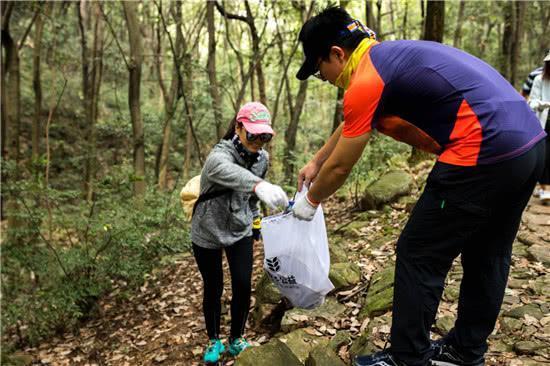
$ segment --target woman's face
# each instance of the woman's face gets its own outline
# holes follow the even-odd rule
[[[249,141],[247,138],[247,134],[246,130],[242,124],[238,123],[235,128],[235,131],[237,135],[238,135],[241,142],[247,150],[253,153],[256,153],[266,144],[263,142],[258,138],[257,139],[253,141]]]

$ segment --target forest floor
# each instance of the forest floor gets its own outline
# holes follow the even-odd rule
[[[136,293],[121,297],[125,290],[120,287],[101,301],[99,314],[80,328],[78,332],[53,339],[36,347],[22,350],[20,355],[27,358],[30,365],[200,365],[203,349],[207,339],[201,309],[201,279],[193,256],[188,253],[173,258],[169,264],[149,275],[146,282]],[[523,314],[503,331],[502,313],[491,340],[486,365],[540,365],[550,363],[550,323],[548,295],[550,268],[535,260],[528,246],[533,241],[546,245],[539,254],[547,258],[550,246],[550,206],[543,206],[533,197],[524,215],[521,228],[515,246],[510,280],[503,306],[503,313],[522,304],[536,304],[541,310],[541,314]],[[352,254],[350,260],[360,264],[365,282],[388,262],[388,257],[394,257],[395,241],[408,215],[402,206],[394,205],[391,210],[386,210],[383,218],[367,223],[353,239],[343,237],[343,243]],[[355,215],[347,204],[333,200],[327,203],[325,209],[330,241],[330,231],[353,219]],[[319,335],[330,338],[331,329],[350,329],[353,338],[359,335],[358,326],[351,321],[340,319],[332,324],[315,323]],[[266,330],[249,325],[246,336],[255,345],[263,344],[275,335]],[[222,334],[227,334],[229,322],[227,313],[230,297],[229,273],[225,267],[226,285],[223,298]],[[391,240],[377,250],[366,251],[360,250],[372,239],[388,232],[389,225]],[[388,336],[390,326],[379,326],[371,335],[373,343],[382,347]],[[456,301],[447,301],[443,298],[437,316],[456,315]],[[262,246],[255,247],[254,285],[262,273]],[[349,364],[349,353],[346,345],[338,354]],[[533,289],[542,283],[545,287],[542,295]],[[224,365],[232,365],[235,361],[229,358],[224,361]],[[352,318],[353,308],[342,317]],[[390,319],[389,311],[380,318]],[[453,269],[460,265],[456,261]]]

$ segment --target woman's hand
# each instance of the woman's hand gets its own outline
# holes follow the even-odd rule
[[[272,184],[266,181],[261,181],[255,186],[254,191],[260,200],[272,209],[276,209],[278,207],[287,208],[289,203],[287,195],[280,186]]]

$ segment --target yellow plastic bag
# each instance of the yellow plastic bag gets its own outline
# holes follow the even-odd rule
[[[198,198],[200,194],[200,175],[197,175],[188,181],[182,189],[180,193],[180,200],[187,220],[190,221],[192,217],[193,207]]]

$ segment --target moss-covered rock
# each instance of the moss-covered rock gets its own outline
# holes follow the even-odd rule
[[[537,304],[528,304],[526,305],[520,306],[512,309],[504,313],[504,317],[505,316],[517,319],[522,319],[526,314],[531,316],[539,320],[545,316]]]
[[[339,289],[350,286],[353,286],[360,282],[361,278],[361,271],[359,266],[353,263],[336,263],[331,265],[329,274],[329,278],[334,285],[335,289]]]
[[[380,177],[380,179],[369,186],[366,190],[360,202],[361,208],[365,210],[376,209],[380,209],[384,204],[392,202],[400,197],[410,193],[413,181],[411,176],[407,173],[403,171],[392,171]]]
[[[329,251],[331,264],[348,262],[347,253],[343,246],[346,245],[342,242],[342,238],[337,236],[336,238],[329,238],[330,243],[329,244]]]
[[[280,292],[266,274],[264,273],[260,278],[256,286],[255,291],[255,295],[258,302],[262,304],[276,304],[280,302],[282,298]]]
[[[242,352],[236,359],[235,366],[271,366],[275,365],[294,366],[304,366],[297,357],[296,357],[289,347],[278,339],[272,339],[271,341],[258,347],[251,347]]]
[[[281,331],[285,332],[289,332],[296,329],[301,328],[313,323],[316,318],[321,318],[331,322],[335,321],[345,312],[346,308],[345,306],[339,303],[333,298],[327,297],[324,303],[316,309],[309,310],[296,308],[286,312],[281,321]]]
[[[342,348],[342,346],[350,343],[352,338],[350,331],[341,330],[336,332],[336,333],[330,341],[329,346],[336,352],[338,351],[341,346]]]
[[[395,274],[395,267],[393,263],[392,263],[386,267],[381,271],[374,274],[371,279],[371,284],[370,284],[367,296],[371,296],[389,288],[393,286]]]
[[[278,338],[286,345],[303,364],[306,360],[311,350],[318,346],[328,348],[329,340],[326,338],[319,336],[311,335],[315,332],[313,328],[301,328]]]
[[[455,318],[451,316],[444,316],[442,317],[437,319],[435,327],[439,332],[442,335],[446,335],[453,327],[455,322]]]
[[[459,296],[459,290],[460,292],[458,285],[453,283],[446,286],[443,293],[443,299],[446,301],[452,302],[456,302],[458,300]]]
[[[393,287],[389,287],[382,291],[370,296],[368,294],[364,301],[364,305],[361,310],[359,314],[359,318],[363,319],[367,317],[372,317],[381,315],[387,312],[392,308],[393,300]]]
[[[499,320],[501,330],[505,333],[513,333],[521,330],[523,325],[523,321],[519,319],[514,318],[505,316],[500,319]]]
[[[305,366],[345,366],[345,364],[336,354],[331,348],[316,346],[310,353],[305,363]]]

